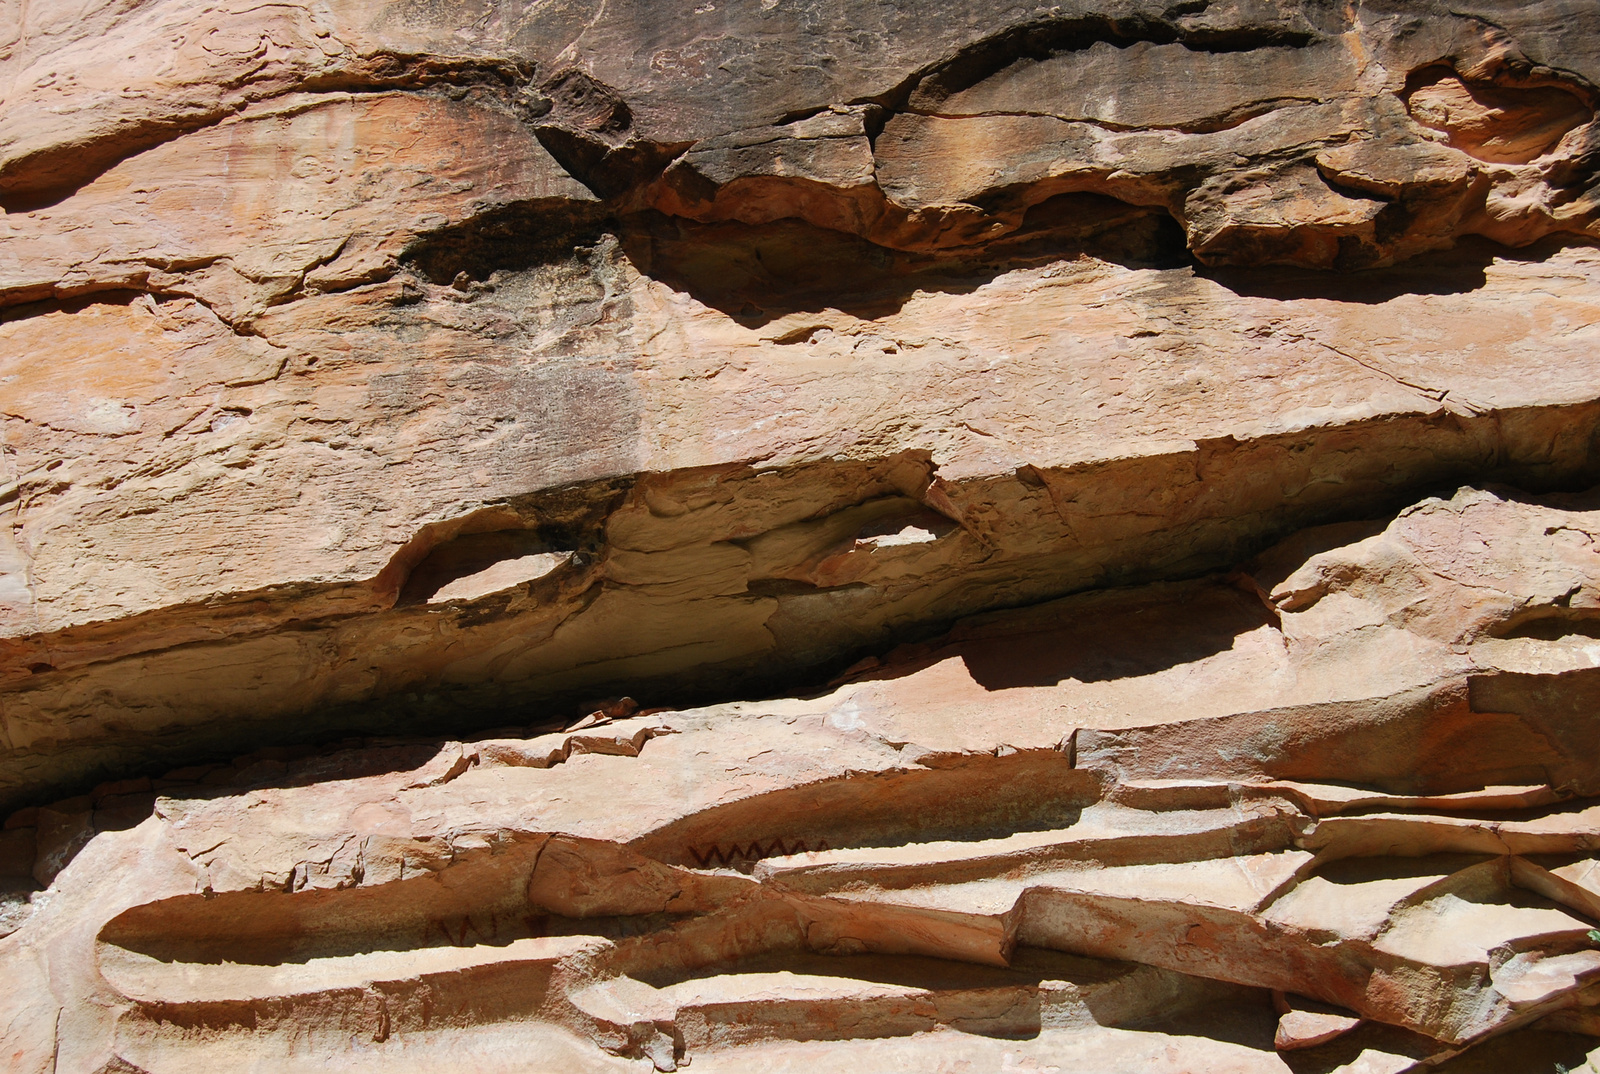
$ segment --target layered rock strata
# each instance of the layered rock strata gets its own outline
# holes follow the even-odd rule
[[[1024,1069],[1342,1071],[1582,1069],[1600,1026],[1595,552],[1600,312],[1600,18],[1584,4],[1287,0],[626,3],[93,1],[18,7],[0,25],[0,548],[0,1052],[15,1069],[106,1073],[320,1066],[438,1069]]]
[[[941,1033],[989,1063],[1082,1053],[1099,1070],[1477,1070],[1501,1035],[1540,1056],[1582,1056],[1599,1017],[1600,757],[1595,754],[1600,505],[1592,497],[1545,499],[1468,488],[1382,522],[1310,529],[1263,555],[1247,574],[1100,592],[965,621],[943,639],[897,651],[823,695],[584,721],[581,729],[540,735],[513,728],[473,742],[366,744],[331,753],[271,751],[14,815],[6,827],[12,868],[51,888],[15,910],[4,965],[16,1011],[9,1033],[28,1069],[262,1069],[312,1055],[343,1070],[438,1063],[523,1070],[528,1048],[556,1067],[789,1069],[827,1040],[839,1061],[896,1066]]]

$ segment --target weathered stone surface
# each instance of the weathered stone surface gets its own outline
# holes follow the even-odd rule
[[[1600,954],[1588,937],[1600,900],[1592,856],[1600,846],[1593,731],[1475,704],[1475,684],[1511,674],[1554,684],[1592,673],[1593,497],[1530,498],[1469,488],[1380,522],[1310,530],[1265,553],[1245,576],[1108,591],[966,621],[941,640],[900,650],[822,696],[585,720],[585,729],[540,737],[257,753],[228,767],[179,771],[155,782],[140,823],[114,820],[138,789],[114,786],[16,818],[54,897],[39,895],[0,958],[44,961],[62,1010],[106,994],[110,1014],[73,1040],[151,1071],[285,1053],[291,1039],[371,1038],[371,1062],[447,1046],[490,1061],[503,1048],[578,1049],[651,1060],[659,1069],[786,1041],[1035,1035],[1048,1054],[1143,1055],[1115,1025],[1183,1036],[1187,1009],[1239,1022],[1243,1052],[1216,1054],[1217,1069],[1284,1070],[1274,1051],[1328,1057],[1350,1048],[1397,1072],[1600,1001]],[[1353,1014],[1284,999],[1279,1018],[1260,989],[1307,995]]]
[[[710,1070],[1593,1071],[1600,1066],[1600,649],[1600,482],[1599,18],[1589,4],[1276,0],[501,2],[83,0],[0,12],[0,692],[0,1052],[8,1069],[95,1074],[232,1069]]]

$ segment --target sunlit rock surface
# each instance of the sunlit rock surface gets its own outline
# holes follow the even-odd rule
[[[1600,15],[1587,3],[1530,2],[719,0],[703,3],[76,0],[0,12],[0,651],[0,1047],[6,1069],[57,1074],[247,1070],[841,1070],[1543,1074],[1600,1067],[1600,517]]]

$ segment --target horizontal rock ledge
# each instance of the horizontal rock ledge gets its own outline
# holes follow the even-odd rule
[[[818,463],[770,471],[740,466],[643,475],[534,495],[431,528],[412,541],[372,582],[317,592],[259,593],[12,641],[13,671],[0,688],[7,749],[0,759],[0,787],[8,804],[106,777],[204,758],[240,744],[281,745],[362,730],[417,731],[555,720],[586,697],[627,691],[664,704],[792,687],[898,640],[925,634],[961,615],[1103,587],[1195,574],[1232,565],[1292,528],[1389,510],[1419,490],[1482,476],[1548,488],[1584,484],[1597,475],[1590,445],[1600,430],[1600,403],[1491,413],[1396,416],[1248,440],[1219,439],[1165,455],[943,480],[922,452],[862,463]]]

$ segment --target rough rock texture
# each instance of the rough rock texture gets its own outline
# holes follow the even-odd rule
[[[0,1054],[9,1070],[92,1074],[263,1069],[696,1070],[1595,1071],[1600,1012],[1600,495],[1600,39],[1600,12],[1565,0],[1071,0],[694,0],[77,0],[0,8],[0,687]]]

